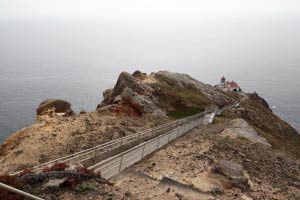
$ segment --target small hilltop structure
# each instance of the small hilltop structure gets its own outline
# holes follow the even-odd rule
[[[236,82],[234,81],[228,82],[230,81],[226,81],[226,79],[223,75],[221,78],[221,80],[218,86],[218,87],[224,91],[229,92],[241,92],[242,90]]]

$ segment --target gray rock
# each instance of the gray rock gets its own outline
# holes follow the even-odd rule
[[[132,105],[142,113],[152,113],[153,111],[158,109],[148,97],[143,95],[140,95],[136,93],[131,89],[127,87],[123,90],[123,91],[121,95],[122,99],[126,101],[128,103]],[[157,113],[155,114],[163,114],[162,112],[158,113],[160,111],[156,111]]]
[[[61,178],[63,179],[52,179],[52,180],[50,179],[46,184],[45,182],[44,189],[49,191],[50,192],[57,192],[59,191],[61,186],[65,183],[67,179],[65,178]]]
[[[103,94],[103,98],[104,98],[110,94],[112,93],[112,89],[108,89],[104,91]]]
[[[158,108],[154,110],[151,115],[159,117],[165,117],[166,115],[166,113],[160,109]]]
[[[227,177],[231,179],[242,177],[244,177],[244,175],[243,166],[239,164],[233,162],[227,161],[221,161],[219,165],[220,169],[220,172],[226,176]]]
[[[147,113],[151,113],[158,108],[153,104],[154,103],[145,96],[141,95],[137,95],[135,96],[131,99],[131,101],[133,104],[134,105],[138,105],[138,107],[140,107],[143,112]]]
[[[104,91],[103,94],[103,99],[102,103],[98,104],[97,108],[103,107],[103,106],[111,103],[113,99],[112,96],[112,89],[108,89]]]
[[[243,166],[237,163],[228,161],[221,161],[220,163],[213,167],[213,169],[212,169],[214,172],[222,174],[231,180],[231,181],[234,186],[243,190],[249,189],[250,186],[249,185],[248,180],[243,169]]]
[[[124,100],[129,102],[132,101],[132,97],[133,98],[135,94],[134,93],[131,88],[126,87],[122,92],[121,94],[121,98]]]
[[[112,107],[112,105],[107,105],[103,104],[103,106],[101,106],[97,107],[96,111],[98,112],[96,113],[101,113],[108,112]]]
[[[134,88],[136,84],[135,83],[135,77],[132,75],[126,72],[122,72],[119,76],[119,77],[115,86],[113,89],[112,94],[113,99],[116,96],[121,94],[123,90],[127,87],[132,89]]]
[[[120,102],[121,101],[122,101],[121,95],[119,95],[115,97],[113,101],[113,104],[116,104]]]

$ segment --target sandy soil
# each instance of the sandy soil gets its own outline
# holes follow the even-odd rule
[[[0,148],[0,167],[1,173],[12,172],[28,167],[30,167],[67,155],[86,149],[105,142],[125,136],[130,134],[135,133],[168,121],[166,118],[152,117],[151,116],[139,117],[117,116],[110,113],[98,113],[94,112],[72,117],[65,117],[67,118],[57,117],[52,118],[46,117],[40,119],[38,123],[23,129],[10,137]]]
[[[296,171],[289,168],[299,165],[299,160],[294,160],[290,158],[283,162],[280,167],[274,168],[275,163],[275,158],[280,155],[269,146],[255,143],[243,138],[229,138],[224,135],[223,131],[230,124],[228,119],[217,118],[217,124],[212,125],[208,125],[195,129],[191,132],[176,140],[169,145],[157,151],[135,165],[131,169],[131,173],[125,172],[113,179],[117,186],[123,191],[129,191],[133,195],[139,199],[225,199],[300,199],[300,190],[292,185],[293,180],[288,173],[293,173],[299,177],[300,171],[298,167]],[[241,164],[244,168],[244,173],[251,188],[246,189],[242,189],[231,184],[231,180],[223,174],[213,172],[212,169],[216,164],[223,160]],[[169,178],[174,181],[198,192],[188,192],[180,187],[174,187],[167,184],[161,183],[165,178]],[[275,184],[272,182],[275,170],[281,184]],[[256,176],[258,172],[262,176]],[[264,161],[259,160],[262,156]],[[238,148],[241,144],[241,149]]]

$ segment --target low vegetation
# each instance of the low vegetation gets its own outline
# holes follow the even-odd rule
[[[187,107],[187,108],[170,112],[167,114],[168,116],[174,119],[179,119],[194,115],[202,112],[203,110],[204,109],[189,107]]]

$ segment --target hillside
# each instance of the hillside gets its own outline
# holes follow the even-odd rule
[[[180,118],[198,113],[210,107],[228,105],[239,100],[240,106],[223,112],[221,116],[217,117],[214,124],[204,125],[192,131],[152,154],[111,180],[114,186],[93,180],[87,180],[79,184],[87,184],[89,189],[80,192],[76,189],[64,189],[55,192],[58,199],[245,199],[300,199],[300,155],[299,150],[300,142],[300,136],[295,129],[275,115],[269,107],[267,102],[257,94],[225,92],[216,87],[208,85],[194,79],[188,75],[164,71],[148,74],[137,71],[132,74],[125,72],[121,73],[114,88],[103,91],[103,101],[99,104],[94,112],[85,112],[75,115],[71,109],[71,105],[61,100],[51,100],[45,101],[40,105],[36,123],[21,130],[9,137],[0,147],[0,169],[2,174],[31,167],[93,146]],[[49,199],[52,194],[46,191],[40,191],[40,195]],[[61,114],[64,110],[63,105],[67,105],[65,114]],[[35,186],[31,186],[30,192],[35,191]]]

